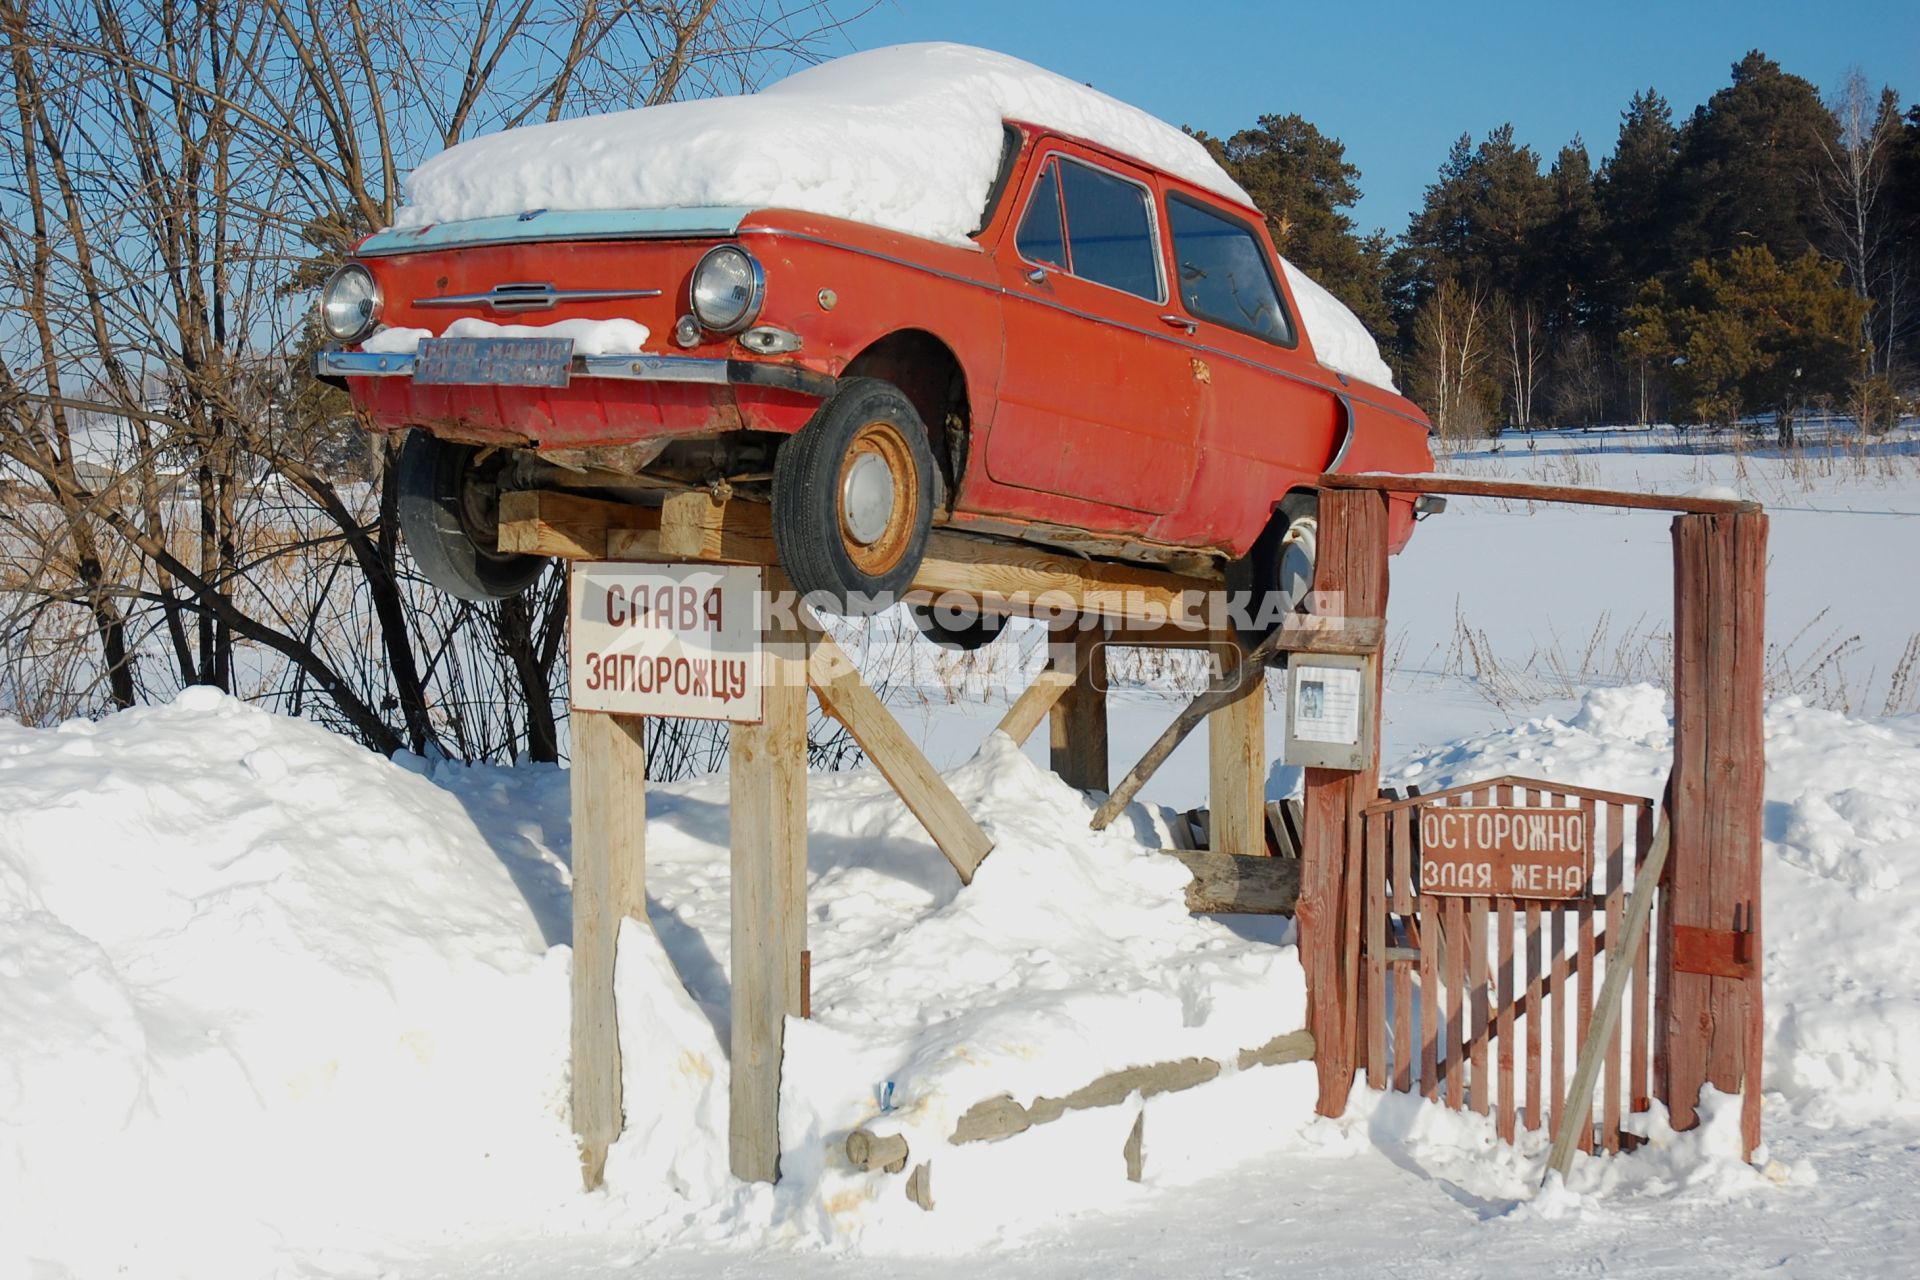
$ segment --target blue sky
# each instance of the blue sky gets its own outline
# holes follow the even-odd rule
[[[1008,52],[1092,85],[1168,120],[1225,135],[1266,113],[1297,112],[1346,143],[1348,159],[1360,167],[1365,197],[1356,214],[1362,227],[1401,232],[1453,140],[1466,131],[1478,138],[1505,121],[1549,163],[1562,144],[1580,133],[1597,162],[1613,145],[1621,112],[1634,92],[1652,86],[1667,97],[1679,119],[1728,81],[1731,64],[1755,47],[1825,89],[1857,64],[1875,86],[1892,84],[1909,104],[1920,95],[1920,0],[1694,2],[1524,3],[1254,3],[1238,0],[885,0],[845,33],[857,49],[920,40],[953,40]]]

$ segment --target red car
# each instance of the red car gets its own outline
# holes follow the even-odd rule
[[[1205,185],[1056,127],[1004,119],[999,162],[966,243],[952,243],[828,214],[778,207],[547,209],[394,228],[368,238],[324,290],[322,324],[343,347],[317,356],[317,373],[343,382],[377,430],[411,433],[402,452],[402,526],[413,554],[439,587],[469,599],[513,594],[538,574],[540,561],[496,551],[494,511],[503,488],[567,488],[643,501],[665,489],[709,487],[770,504],[780,561],[795,584],[858,614],[882,606],[911,582],[932,526],[1136,563],[1216,569],[1294,602],[1311,579],[1316,476],[1332,470],[1420,472],[1431,468],[1426,417],[1408,399],[1323,364],[1301,304],[1324,316],[1331,300],[1282,266],[1259,215],[1226,179]],[[1413,502],[1396,498],[1390,523],[1396,551],[1412,530]],[[967,645],[991,634],[967,629],[944,638]]]

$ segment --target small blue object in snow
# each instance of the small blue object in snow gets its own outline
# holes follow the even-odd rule
[[[880,1091],[880,1110],[882,1114],[890,1113],[894,1108],[893,1100],[896,1083],[890,1080],[885,1082]]]

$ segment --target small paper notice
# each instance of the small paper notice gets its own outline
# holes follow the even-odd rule
[[[1361,691],[1361,671],[1349,668],[1302,665],[1294,667],[1293,737],[1298,740],[1341,745],[1355,745],[1360,741]]]

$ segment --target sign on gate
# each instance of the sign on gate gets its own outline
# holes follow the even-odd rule
[[[1572,900],[1585,894],[1593,874],[1592,816],[1582,810],[1533,807],[1459,807],[1428,805],[1419,810],[1420,887],[1423,893],[1445,896],[1480,896],[1543,900]]]
[[[753,723],[762,718],[762,670],[759,651],[762,570],[756,566],[575,562],[571,576],[570,702],[574,709],[634,715],[683,717]]]

